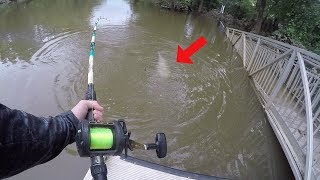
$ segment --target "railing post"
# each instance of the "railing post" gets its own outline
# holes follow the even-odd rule
[[[306,161],[304,178],[305,180],[309,180],[311,179],[311,175],[313,159],[313,121],[312,112],[311,99],[309,85],[305,66],[303,58],[302,59],[301,55],[299,51],[297,54],[298,57],[298,61],[300,69],[302,80],[304,93],[305,101],[305,109],[307,124],[307,144]]]
[[[245,68],[246,64],[246,38],[245,33],[241,34],[243,35],[243,65]]]
[[[267,102],[265,107],[267,108],[265,109],[268,109],[276,96],[278,93],[281,87],[285,81],[291,70],[294,63],[294,61],[296,57],[296,50],[294,50],[293,53],[292,53],[287,65],[284,71],[281,75],[280,78],[277,83],[272,93]]]
[[[254,59],[256,55],[261,42],[261,40],[259,37],[253,53],[247,68],[247,71],[249,71],[251,67],[251,66],[253,63]]]
[[[232,41],[232,40],[234,36],[235,30],[234,31],[233,29],[232,34],[230,40],[232,45],[233,44]]]
[[[227,26],[226,35],[227,33],[227,38],[229,38],[229,28]]]

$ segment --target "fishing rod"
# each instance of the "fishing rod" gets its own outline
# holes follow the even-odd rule
[[[130,139],[131,132],[128,132],[125,121],[123,119],[117,120],[107,123],[96,122],[93,115],[93,108],[89,108],[85,121],[80,121],[77,131],[76,142],[78,152],[81,157],[90,157],[91,161],[91,167],[90,165],[91,174],[94,180],[107,180],[107,168],[105,162],[104,156],[113,156],[120,155],[124,152],[125,157],[127,157],[128,149],[133,151],[133,149],[152,150],[156,150],[157,158],[165,158],[167,151],[167,145],[165,133],[157,133],[155,139],[155,143],[142,144]],[[95,53],[95,41],[98,22],[103,18],[100,17],[95,23],[92,34],[90,46],[88,76],[88,84],[85,96],[85,100],[96,100],[96,93],[94,89],[93,74],[93,61]]]

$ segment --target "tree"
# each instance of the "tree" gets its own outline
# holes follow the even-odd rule
[[[198,10],[199,13],[202,11],[204,0],[200,0],[200,2]]]
[[[279,29],[273,33],[279,36],[283,36],[288,38],[296,44],[300,44],[313,51],[320,54],[320,1],[316,0],[268,0],[267,18],[277,20],[279,25]]]
[[[260,33],[262,24],[264,17],[264,13],[266,6],[266,0],[257,0],[256,7],[257,14],[256,19],[256,23],[254,27],[254,31],[257,33]]]

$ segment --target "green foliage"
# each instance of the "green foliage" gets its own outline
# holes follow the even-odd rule
[[[255,5],[256,1],[248,0],[230,0],[228,1],[224,1],[226,2],[222,3],[226,5],[226,11],[229,15],[230,14],[239,19],[245,18],[249,19],[254,18],[256,10],[256,9]]]
[[[207,10],[210,10],[215,8],[219,8],[221,3],[219,0],[205,0],[204,3],[204,8],[205,6]]]
[[[320,54],[320,0],[267,0],[267,4],[264,15],[264,22],[266,24],[261,26],[266,28],[261,30],[269,33],[272,32],[279,34],[281,36],[285,36],[287,37],[297,44],[301,44],[307,48]],[[203,6],[201,10],[203,12],[209,11],[212,9],[220,9],[221,5],[226,5],[225,12],[238,19],[242,19],[255,21],[257,16],[257,8],[256,6],[257,0],[203,0]],[[202,0],[157,0],[169,7],[178,10],[188,11],[192,10],[197,12]]]
[[[203,10],[204,12],[209,11],[212,9],[219,8],[220,4],[221,4],[219,0],[204,0],[203,5]],[[193,0],[193,4],[192,8],[194,9],[198,9],[198,8],[200,4],[200,0]]]
[[[280,24],[279,30],[275,32],[288,37],[293,41],[297,43],[301,44],[307,48],[316,52],[316,53],[320,53],[320,2],[316,0],[272,0],[269,6],[268,10],[268,14],[267,18],[276,19]]]
[[[188,11],[190,8],[192,4],[192,1],[194,0],[158,0],[158,4],[159,4],[163,7],[164,7],[177,10],[180,11]]]

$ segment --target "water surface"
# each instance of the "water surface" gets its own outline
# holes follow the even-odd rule
[[[12,108],[21,109],[39,116],[55,115],[71,108],[82,98],[86,89],[89,45],[92,26],[99,17],[108,18],[99,22],[96,43],[96,55],[94,63],[94,79],[98,99],[105,109],[105,122],[121,118],[126,119],[133,139],[143,142],[152,142],[156,132],[166,132],[168,143],[168,156],[162,160],[157,159],[154,152],[136,151],[131,155],[150,161],[175,168],[208,175],[242,179],[293,179],[289,165],[254,93],[239,56],[225,40],[224,34],[218,30],[214,21],[200,17],[158,9],[143,1],[109,0],[62,0],[58,1],[34,0],[18,4],[14,4],[0,11],[0,102]],[[11,179],[81,179],[85,174],[90,164],[88,159],[75,156],[73,144],[54,160],[46,164],[38,166],[14,177]],[[177,44],[185,48],[202,35],[208,40],[208,44],[192,57],[193,65],[176,64],[175,60]]]

